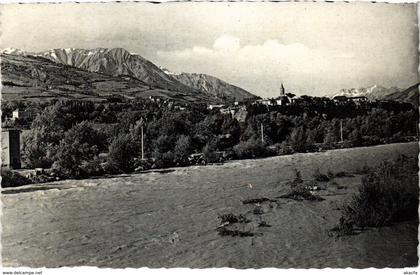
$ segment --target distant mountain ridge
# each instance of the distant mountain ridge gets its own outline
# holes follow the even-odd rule
[[[407,103],[411,103],[415,105],[415,106],[419,106],[419,87],[420,83],[418,83],[402,91],[397,92],[386,95],[384,99],[389,100],[393,100]]]
[[[174,100],[180,102],[201,102],[208,99],[211,102],[216,102],[216,98],[210,98],[200,93],[192,95],[150,86],[150,85],[136,78],[129,76],[113,76],[84,70],[74,67],[54,62],[41,56],[1,54],[2,92],[2,99],[8,101],[47,101],[55,99],[69,99],[84,100],[96,102],[108,102],[110,98],[120,98],[133,99],[137,97],[145,98],[151,96],[157,96]]]
[[[189,81],[185,83],[181,81],[167,70],[160,68],[148,60],[137,54],[132,54],[126,50],[121,48],[113,48],[77,49],[73,48],[61,49],[54,49],[47,51],[37,53],[8,48],[2,51],[6,54],[26,56],[37,56],[45,58],[57,63],[72,66],[86,71],[104,74],[112,76],[131,76],[147,84],[152,88],[161,88],[167,90],[185,94],[191,96],[197,96],[205,100],[211,101],[215,101],[231,97],[236,95],[241,98],[250,94],[244,90],[232,85],[220,80],[219,83],[225,83],[224,87],[235,87],[237,88],[226,90],[226,94],[222,91],[214,91],[217,86],[213,84],[213,90],[210,92],[192,85],[195,82]]]
[[[201,91],[215,96],[219,98],[232,98],[236,100],[241,100],[257,98],[255,95],[241,88],[234,85],[228,83],[220,79],[210,75],[205,74],[189,73],[185,73],[177,74],[171,73],[171,76],[176,79],[180,82],[186,85],[194,88]]]
[[[364,96],[371,100],[378,99],[382,99],[386,96],[390,94],[395,93],[400,91],[400,89],[396,87],[387,88],[377,85],[372,85],[374,86],[359,88],[343,89],[339,91],[339,92],[332,95],[332,97],[337,96],[342,96],[353,97]]]
[[[126,50],[121,48],[98,48],[94,49],[54,49],[38,54],[55,62],[73,66],[88,71],[101,73],[114,76],[127,75],[134,77],[150,85],[156,86],[170,90],[181,91],[188,93],[196,93],[191,88],[184,85],[166,74],[156,65],[139,55],[130,53]]]
[[[356,97],[360,96],[364,96],[371,100],[393,100],[412,104],[418,106],[419,98],[419,90],[418,88],[419,84],[416,84],[406,89],[402,89],[397,87],[392,87],[388,88],[376,85],[370,87],[362,88],[354,89],[356,88],[348,89],[343,89],[339,92],[332,95],[331,98],[338,96]]]

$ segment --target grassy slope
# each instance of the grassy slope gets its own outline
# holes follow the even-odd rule
[[[47,101],[53,99],[76,99],[94,101],[106,101],[106,98],[112,95],[120,95],[127,98],[155,96],[160,96],[181,101],[188,101],[193,102],[202,100],[199,95],[195,97],[157,87],[151,87],[145,83],[139,80],[129,76],[116,77],[82,70],[72,67],[55,63],[46,59],[38,57],[18,56],[3,54],[1,55],[2,91],[2,96],[3,100],[34,101]]]

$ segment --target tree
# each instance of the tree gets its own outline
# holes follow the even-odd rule
[[[329,129],[327,133],[324,138],[324,144],[328,146],[331,146],[338,141],[336,135],[332,129]]]
[[[89,162],[94,160],[98,156],[97,137],[96,139],[97,134],[95,130],[91,128],[88,122],[85,121],[74,126],[66,132],[63,139],[58,146],[57,152],[54,158],[53,168],[66,177],[82,178],[89,175],[83,166],[88,165]]]
[[[236,156],[241,159],[246,158],[250,158],[263,157],[268,155],[268,151],[267,150],[260,140],[251,139],[247,141],[242,141],[233,148],[234,151]]]
[[[306,146],[308,149],[313,149],[315,145],[316,141],[316,130],[314,129],[315,130],[310,130],[308,129],[307,131]]]
[[[191,139],[189,136],[181,135],[178,139],[175,145],[174,152],[175,162],[179,165],[183,165],[187,163],[188,161],[188,157],[190,153],[191,147]]]
[[[299,152],[305,152],[307,148],[305,131],[302,125],[298,127],[294,128],[290,136],[290,140],[289,142],[294,151]]]
[[[162,135],[157,138],[157,139],[153,144],[154,149],[153,152],[153,156],[155,160],[155,163],[158,167],[163,168],[169,167],[173,165],[174,165],[175,157],[172,151],[175,145],[174,144],[175,137],[173,136],[166,135]]]
[[[114,138],[109,147],[108,161],[108,165],[109,169],[113,172],[125,172],[125,173],[133,171],[134,167],[134,158],[138,155],[133,145],[133,142],[130,134],[121,134]]]
[[[202,150],[203,154],[204,161],[207,163],[211,163],[218,162],[216,151],[216,147],[215,143],[210,141],[210,142],[205,145]]]
[[[238,121],[230,116],[225,116],[224,119],[223,123],[221,127],[222,137],[220,141],[220,149],[224,150],[224,149],[233,147],[234,145],[238,143],[241,134],[241,130]]]
[[[352,146],[360,146],[362,143],[362,138],[358,129],[355,129],[350,133],[349,138],[350,142]]]
[[[65,130],[68,123],[63,122],[60,112],[60,104],[54,104],[54,105],[47,107],[44,111],[37,115],[31,125],[31,129],[23,135],[22,150],[22,158],[25,166],[33,168],[39,167],[42,168],[48,168],[52,165],[54,156],[60,142],[63,138]]]
[[[278,142],[281,142],[286,140],[287,136],[290,132],[291,128],[292,130],[293,125],[291,122],[290,117],[284,115],[278,114],[276,118],[275,117],[276,128],[277,130],[275,134],[277,143]]]

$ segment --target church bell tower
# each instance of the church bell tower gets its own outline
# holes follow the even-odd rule
[[[280,96],[285,96],[285,90],[283,84],[284,83],[281,83],[280,92]]]

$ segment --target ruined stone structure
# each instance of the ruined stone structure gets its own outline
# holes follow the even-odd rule
[[[12,128],[2,128],[1,136],[2,154],[2,163],[1,165],[2,169],[21,169],[20,146],[20,130]]]

